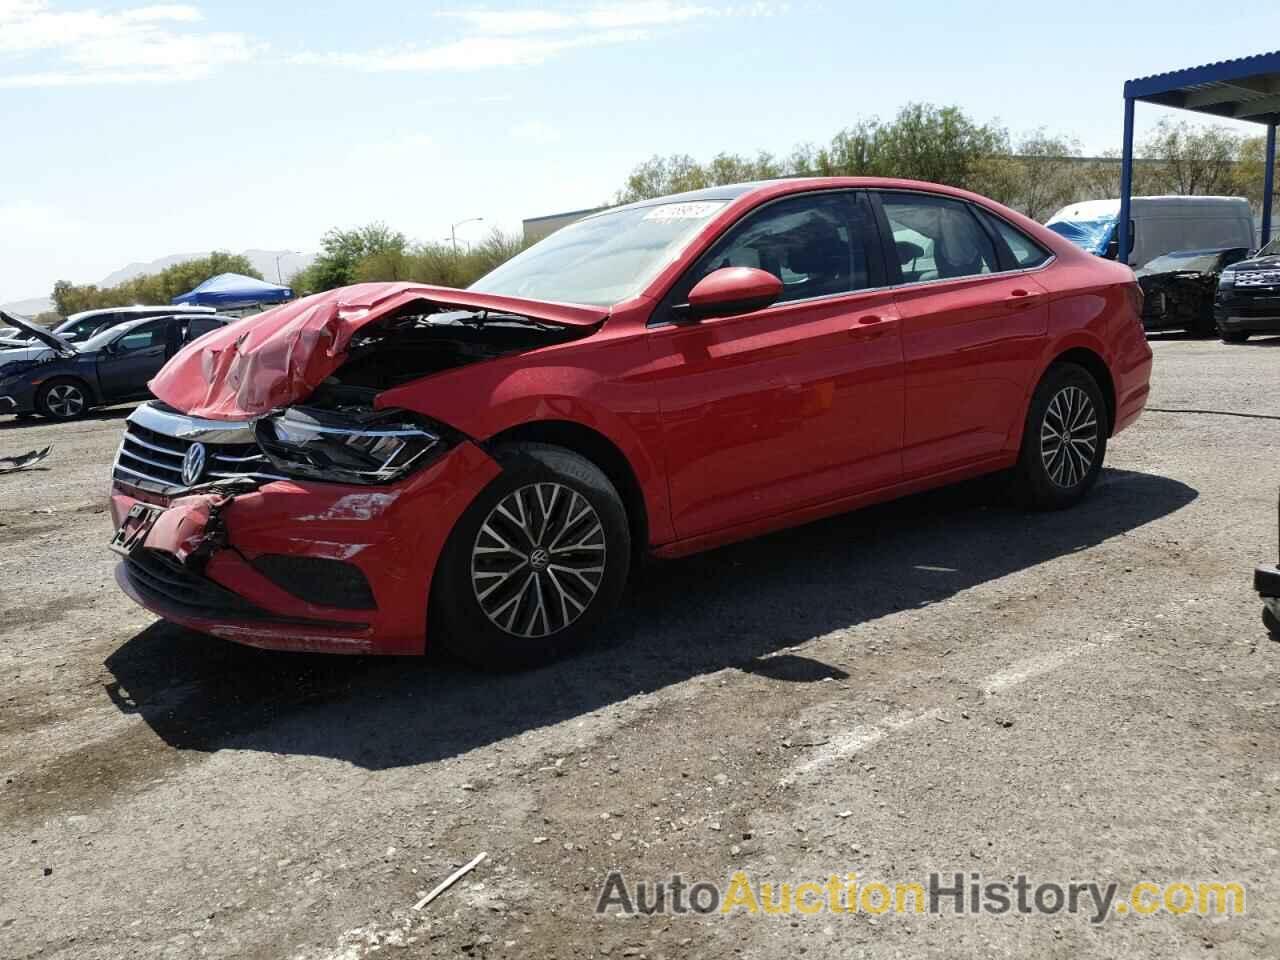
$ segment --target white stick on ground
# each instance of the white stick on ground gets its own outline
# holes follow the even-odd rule
[[[486,857],[488,853],[482,852],[472,860],[457,870],[422,898],[412,909],[418,912],[422,909],[461,878],[480,864]]]

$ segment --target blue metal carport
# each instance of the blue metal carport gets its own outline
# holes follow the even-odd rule
[[[1126,262],[1129,249],[1130,202],[1132,179],[1134,105],[1139,101],[1188,110],[1217,117],[1257,122],[1267,126],[1261,241],[1265,245],[1271,235],[1277,124],[1280,120],[1280,50],[1131,80],[1124,84],[1125,101],[1120,210],[1118,232],[1120,262]]]

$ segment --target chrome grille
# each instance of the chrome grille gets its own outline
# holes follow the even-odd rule
[[[197,441],[205,445],[207,453],[206,466],[197,482],[204,483],[218,479],[248,477],[266,480],[285,479],[272,471],[270,463],[258,447],[250,424],[203,420],[187,417],[149,403],[137,408],[129,417],[113,468],[113,477],[120,482],[164,495],[173,495],[187,489],[182,477],[182,464],[189,448]]]
[[[1235,286],[1240,287],[1259,287],[1280,285],[1280,270],[1268,270],[1264,271],[1257,271],[1237,272]]]

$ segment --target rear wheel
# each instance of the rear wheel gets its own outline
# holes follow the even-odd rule
[[[1242,344],[1248,341],[1250,334],[1246,332],[1220,331],[1220,338],[1223,343],[1232,344]]]
[[[55,379],[43,385],[36,398],[36,404],[40,413],[49,418],[57,420],[70,420],[83,414],[89,408],[89,398],[87,390],[81,382],[70,379]]]
[[[617,605],[628,576],[631,550],[627,515],[616,489],[596,465],[568,449],[540,443],[512,443],[494,453],[505,469],[462,515],[443,551],[433,590],[433,619],[438,619],[442,647],[480,669],[507,670],[537,665],[584,645],[599,622]]]
[[[1028,411],[1015,477],[1015,488],[1023,502],[1036,509],[1059,509],[1072,505],[1084,496],[1096,481],[1101,470],[1106,448],[1106,408],[1100,388],[1091,374],[1083,367],[1070,363],[1058,363],[1049,369],[1035,391]]]

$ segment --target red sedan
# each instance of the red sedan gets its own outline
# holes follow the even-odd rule
[[[1032,508],[1064,508],[1084,496],[1099,476],[1108,438],[1134,421],[1145,405],[1152,359],[1140,322],[1140,294],[1131,270],[1088,254],[1032,221],[983,197],[933,184],[882,179],[799,179],[715,188],[611,209],[564,228],[463,290],[400,283],[365,284],[309,297],[210,334],[183,349],[150,384],[157,399],[131,415],[114,469],[112,499],[121,587],[150,611],[200,631],[261,647],[416,655],[437,643],[478,665],[500,668],[534,662],[582,642],[616,604],[638,554],[674,557],[980,474],[1012,469],[1018,491]]]

